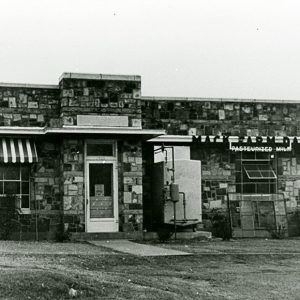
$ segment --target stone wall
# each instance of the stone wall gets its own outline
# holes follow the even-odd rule
[[[77,125],[77,115],[91,114],[92,115],[100,115],[129,116],[129,127],[141,127],[141,115],[140,82],[120,81],[89,80],[79,79],[62,79],[60,83],[61,97],[61,114],[63,125]]]
[[[57,239],[62,231],[62,196],[60,188],[60,164],[61,150],[60,143],[57,139],[47,138],[36,139],[36,144],[39,160],[37,164],[30,164],[30,214],[16,214],[12,217],[11,228],[8,228],[9,232],[7,239]],[[6,214],[6,210],[0,212]]]
[[[64,230],[68,232],[85,232],[85,215],[84,192],[84,142],[82,138],[76,137],[78,138],[64,138],[62,142],[62,151],[63,155],[61,167],[61,183],[63,196]]]
[[[300,235],[300,219],[299,215],[300,207],[300,150],[298,145],[292,153],[286,153],[278,155],[277,165],[278,175],[278,192],[282,194],[285,201],[286,211],[288,222],[289,236]]]
[[[289,136],[300,135],[300,104],[260,103],[255,103],[252,99],[247,102],[232,101],[224,99],[217,101],[202,100],[196,101],[154,100],[148,100],[142,99],[143,128],[164,128],[168,134],[191,135],[222,135],[255,136],[259,135],[266,136]]]
[[[142,167],[142,150],[140,141],[132,140],[130,140],[119,142],[119,157],[118,161],[119,171],[119,208],[120,230],[125,232],[134,231],[141,231],[143,226],[143,184],[142,180],[143,176]]]
[[[10,87],[0,86],[0,126],[21,126],[25,127],[32,126],[44,126],[59,127],[59,110],[60,108],[59,89],[52,88],[28,87]]]
[[[143,205],[142,192],[143,194],[142,183],[142,166],[141,143],[135,140],[118,141],[118,183],[119,189],[118,193],[119,211],[119,230],[126,232],[141,230],[143,222],[143,216],[142,211]],[[84,151],[83,153],[84,140],[80,138],[74,138],[70,139],[64,139],[63,144],[63,168],[62,173],[64,224],[65,230],[69,232],[81,232],[85,231],[85,213],[84,180]]]

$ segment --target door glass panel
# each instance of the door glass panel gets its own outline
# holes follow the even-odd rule
[[[113,163],[98,164],[100,163],[89,163],[89,196],[90,218],[113,218],[114,214],[113,209]]]

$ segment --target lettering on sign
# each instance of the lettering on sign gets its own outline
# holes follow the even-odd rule
[[[298,137],[286,137],[264,136],[266,137],[259,136],[255,137],[245,136],[236,137],[223,135],[223,136],[216,135],[216,136],[207,136],[192,136],[192,142],[197,144],[200,143],[207,145],[217,143],[229,144],[229,150],[236,152],[288,152],[292,150],[292,145],[298,144]]]

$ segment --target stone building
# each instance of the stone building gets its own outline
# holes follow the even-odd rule
[[[201,176],[199,183],[201,214],[199,218],[206,227],[211,214],[221,209],[227,214],[235,237],[250,237],[269,236],[271,231],[283,228],[291,235],[299,235],[298,217],[300,182],[300,102],[245,99],[167,98],[141,97],[141,77],[137,76],[63,73],[57,85],[0,84],[0,233],[2,238],[27,239],[58,239],[70,234],[79,236],[85,233],[98,233],[105,236],[142,238],[143,231],[153,231],[153,191],[152,166],[155,159],[154,149],[163,146],[173,147],[176,155],[183,155],[184,159],[201,161]]]
[[[300,220],[299,216],[300,200],[300,105],[300,101],[243,99],[172,98],[148,97],[143,97],[142,117],[143,121],[143,128],[154,129],[166,129],[166,135],[151,139],[151,145],[171,145],[177,148],[186,147],[190,148],[190,158],[202,162],[201,172],[202,200],[202,220],[204,225],[208,223],[212,215],[218,211],[224,211],[227,215],[235,237],[266,237],[276,233],[291,236],[300,234]]]

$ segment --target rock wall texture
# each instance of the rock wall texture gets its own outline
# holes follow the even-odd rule
[[[170,98],[152,99],[144,97],[142,101],[143,128],[164,128],[169,135],[225,135],[248,136],[299,136],[300,105],[296,103],[259,103],[249,99],[249,103],[238,100],[228,100],[224,99],[210,101],[209,99],[179,101]],[[191,159],[198,159],[202,161],[202,195],[203,214],[204,223],[213,209],[220,209],[227,210],[228,201],[240,201],[241,197],[236,190],[236,162],[237,156],[221,146],[217,147],[204,145],[199,147],[192,145]],[[300,203],[299,199],[300,173],[299,157],[300,150],[297,145],[290,153],[277,153],[276,169],[278,177],[277,183],[278,189],[276,199],[270,199],[274,201],[275,209],[276,224],[288,228],[290,235],[299,235],[299,219]],[[146,187],[150,185],[147,180]],[[146,196],[149,191],[145,190]],[[245,205],[242,209],[246,209]]]
[[[223,99],[219,101],[200,100],[198,101],[183,101],[167,100],[142,100],[143,122],[143,128],[164,128],[168,134],[193,135],[223,135],[254,136],[260,135],[265,136],[289,136],[300,135],[300,104],[258,103],[249,100],[249,103],[239,102],[239,98],[234,101]]]
[[[14,87],[6,87],[0,86],[0,126],[23,126],[25,127],[32,126],[45,127],[43,126],[59,127],[59,121],[60,99],[59,90],[54,88]]]
[[[140,82],[112,81],[82,80],[84,79],[63,79],[60,83],[61,111],[61,116],[63,125],[77,125],[77,115],[80,114],[101,115],[128,116],[130,127],[141,127],[141,117]]]

